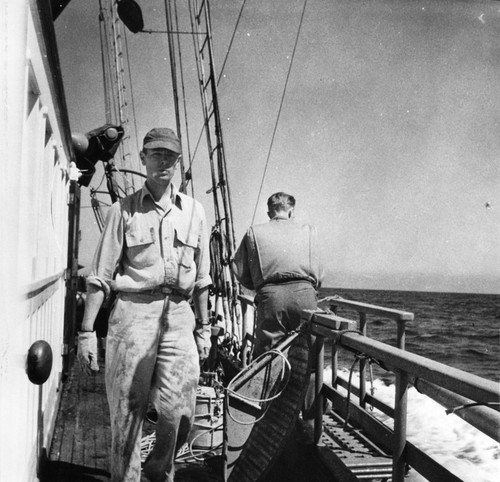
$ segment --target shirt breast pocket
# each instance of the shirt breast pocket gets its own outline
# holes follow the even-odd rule
[[[176,251],[177,259],[178,263],[185,268],[190,269],[193,264],[195,251],[197,247],[198,238],[197,234],[190,231],[185,230],[182,228],[177,227],[175,230],[175,235],[174,246]]]
[[[129,261],[134,267],[139,268],[153,266],[157,258],[157,249],[155,245],[155,241],[156,237],[154,228],[146,225],[140,226],[133,222],[127,229],[125,233],[125,237],[127,249],[127,254]]]

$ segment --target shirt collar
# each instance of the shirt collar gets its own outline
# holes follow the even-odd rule
[[[172,203],[176,205],[180,209],[182,209],[182,198],[175,184],[171,183],[169,186],[171,199]],[[152,194],[148,187],[146,181],[142,187],[140,199],[142,205],[145,196],[149,196],[153,202],[155,202]]]

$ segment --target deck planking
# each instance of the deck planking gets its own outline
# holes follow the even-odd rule
[[[41,478],[43,482],[55,481],[60,482],[76,482],[109,481],[110,477],[108,466],[108,455],[110,448],[110,420],[105,390],[104,375],[102,371],[95,376],[89,377],[80,373],[79,367],[75,365],[71,370],[69,376],[64,385],[53,437],[46,466]]]
[[[40,475],[40,482],[110,482],[108,459],[111,438],[109,410],[107,403],[103,370],[92,378],[82,374],[76,363],[64,384],[53,437],[47,460]],[[320,461],[313,447],[304,448],[297,443],[296,436],[292,435],[279,460],[265,479],[265,482],[325,482],[335,480]],[[202,463],[176,463],[176,482],[223,482],[221,457],[214,457]],[[143,434],[150,433],[154,428],[146,421]],[[99,366],[105,366],[102,359]]]

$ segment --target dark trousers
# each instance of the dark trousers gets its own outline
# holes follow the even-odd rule
[[[255,299],[257,307],[257,316],[255,336],[254,359],[280,343],[288,334],[296,329],[300,323],[302,310],[307,309],[313,310],[317,308],[317,293],[313,286],[308,281],[293,281],[284,283],[266,285],[259,290]],[[315,377],[314,366],[310,385],[304,401],[303,412],[304,418],[314,418],[314,381]],[[314,343],[313,336],[310,344]]]

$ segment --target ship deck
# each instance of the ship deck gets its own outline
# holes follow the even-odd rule
[[[75,364],[63,386],[60,405],[53,437],[47,460],[40,478],[41,482],[86,482],[109,481],[108,455],[111,441],[109,414],[105,391],[104,376],[102,372],[93,377],[84,376]],[[312,447],[306,448],[295,441],[295,436],[290,441],[284,450],[283,455],[266,479],[266,482],[294,481],[301,482],[309,480],[323,482],[335,480],[332,475],[320,461],[316,450]],[[176,482],[222,482],[222,456],[218,455],[201,461],[176,464]],[[144,435],[150,434],[154,427],[145,422]]]

